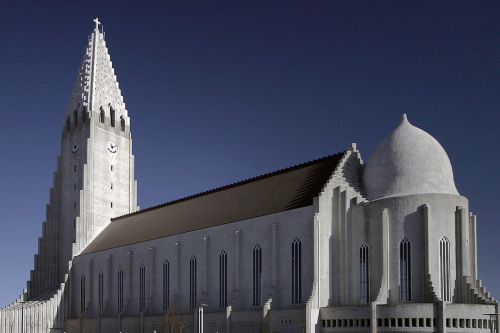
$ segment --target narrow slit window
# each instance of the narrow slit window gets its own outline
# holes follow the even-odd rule
[[[219,308],[223,308],[227,307],[227,255],[225,251],[224,250],[220,253],[219,258]]]
[[[359,260],[360,266],[359,284],[360,292],[360,303],[369,303],[369,250],[368,245],[364,244],[360,246],[360,256]]]
[[[170,267],[169,262],[167,259],[163,264],[163,310],[164,312],[168,311],[169,307],[169,303],[170,289],[169,290],[170,284]]]
[[[257,244],[253,250],[253,306],[261,306],[261,292],[262,270],[262,251],[261,246]]]
[[[140,268],[139,285],[139,306],[140,312],[144,311],[145,309],[145,290],[146,271],[145,266],[143,263]]]
[[[448,239],[444,236],[440,241],[440,276],[441,296],[442,300],[446,302],[451,302],[450,277],[450,248]]]
[[[66,130],[69,131],[70,131],[71,127],[70,122],[70,117],[68,116],[66,120]]]
[[[81,313],[85,313],[86,311],[86,283],[85,276],[84,273],[81,277],[80,282],[80,311]]]
[[[100,110],[100,114],[99,119],[100,123],[104,123],[105,121],[105,113],[103,109],[102,108],[101,106]]]
[[[411,249],[410,242],[405,237],[400,244],[400,302],[407,302],[411,301]]]
[[[292,304],[299,304],[302,302],[301,295],[301,240],[296,237],[292,243],[292,263],[291,261],[292,267]]]
[[[115,111],[110,105],[110,123],[112,127],[115,127]]]
[[[98,276],[98,297],[99,313],[102,313],[104,309],[104,279],[103,274],[101,271]]]
[[[125,131],[125,120],[123,116],[120,116],[120,125],[121,131]]]
[[[117,306],[118,314],[122,313],[123,311],[123,269],[121,268],[119,268],[117,274],[117,287],[118,291],[117,296]]]
[[[78,125],[78,111],[76,110],[75,109],[73,113],[74,123],[74,124],[75,129]]]
[[[190,288],[189,292],[190,298],[190,308],[192,309],[196,308],[197,302],[197,293],[196,286],[197,288],[196,279],[196,269],[197,271],[196,262],[196,257],[192,256],[190,260]]]

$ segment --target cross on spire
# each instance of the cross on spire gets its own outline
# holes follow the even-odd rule
[[[100,29],[98,28],[100,24],[101,25],[102,25],[98,18],[96,18],[93,20],[95,24],[95,30],[97,31]]]

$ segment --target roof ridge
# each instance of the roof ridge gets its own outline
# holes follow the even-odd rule
[[[111,221],[118,220],[127,217],[168,206],[199,197],[211,194],[239,186],[281,174],[299,169],[325,160],[343,155],[347,151],[343,151],[335,154],[328,155],[312,160],[304,162],[263,174],[224,185],[186,196],[142,209],[138,211],[126,214],[112,218]]]

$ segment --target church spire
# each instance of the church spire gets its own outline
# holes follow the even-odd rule
[[[102,24],[97,17],[93,20],[95,24],[94,31],[90,34],[88,43],[83,60],[80,66],[68,107],[68,114],[70,117],[74,110],[85,108],[90,117],[98,115],[101,109],[106,110],[110,108],[121,114],[126,118],[128,117],[124,102],[108,51],[102,30]]]

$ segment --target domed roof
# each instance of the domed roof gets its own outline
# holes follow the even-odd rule
[[[431,193],[441,193],[458,194],[454,181],[451,163],[445,151],[438,141],[426,132],[412,125],[403,114],[401,124],[379,144],[364,170],[363,181],[368,199],[372,200],[380,198],[410,194]]]

